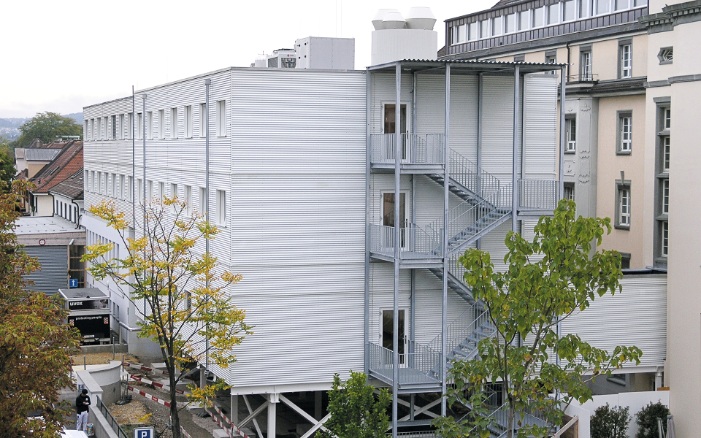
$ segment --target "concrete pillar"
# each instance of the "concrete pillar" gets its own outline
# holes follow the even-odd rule
[[[239,418],[238,411],[239,413],[239,400],[238,395],[232,394],[231,393],[230,408],[230,418],[233,423],[238,426]]]
[[[323,392],[321,391],[317,391],[314,393],[315,397],[315,405],[314,416],[317,420],[321,420],[323,417],[322,400]]]
[[[267,438],[276,438],[276,408],[279,401],[279,394],[275,393],[269,395],[268,415],[267,428]]]

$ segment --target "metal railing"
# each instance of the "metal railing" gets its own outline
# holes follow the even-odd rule
[[[408,224],[407,226],[400,229],[400,251],[410,258],[412,254],[416,257],[436,257],[436,250],[440,243],[438,230],[433,230],[428,227],[424,228],[419,227],[414,224]],[[394,252],[395,242],[395,227],[372,224],[370,226],[370,248],[371,252],[392,256]]]
[[[400,135],[401,139],[401,145],[402,154],[401,159],[404,164],[440,165],[444,164],[443,153],[445,145],[443,134],[410,134],[406,133]],[[397,148],[396,143],[396,134],[370,134],[370,158],[372,164],[393,164],[395,160]]]
[[[466,158],[451,148],[449,156],[450,158],[450,178],[473,193],[482,198],[492,197],[492,202],[497,202],[494,206],[504,207],[510,205],[509,203],[502,203],[501,197],[493,197],[493,195],[501,192],[506,183],[502,183],[497,177],[483,170],[478,168],[477,164]]]
[[[470,305],[470,308],[459,317],[448,325],[446,329],[446,352],[449,354],[458,348],[458,346],[469,338],[480,329],[486,329],[491,327],[491,322],[487,311],[482,312],[475,318],[472,317],[472,312],[474,312],[474,307]],[[441,351],[442,334],[438,334],[434,339],[429,342],[428,347],[436,351]],[[473,339],[477,342],[486,336],[483,335],[475,335]]]
[[[426,383],[427,379],[441,361],[441,354],[424,345],[411,341],[407,345],[407,351],[400,355],[400,368],[408,368],[419,372],[417,373],[400,373],[400,379],[399,384],[422,384]],[[393,351],[382,346],[371,342],[369,345],[369,366],[371,371],[377,372],[391,379],[392,375],[390,373],[393,369]],[[440,371],[439,374],[429,377],[436,381],[440,381],[441,377]]]
[[[518,181],[519,189],[519,205],[521,209],[528,209],[552,211],[557,207],[559,184],[558,180],[530,179],[522,179]]]
[[[100,411],[105,417],[113,431],[117,434],[119,438],[129,438],[125,431],[121,428],[116,420],[111,414],[98,395],[96,396],[97,402],[97,406]]]

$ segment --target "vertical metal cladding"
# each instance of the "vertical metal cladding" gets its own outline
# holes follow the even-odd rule
[[[556,106],[552,104],[557,100],[559,80],[557,75],[546,74],[531,74],[525,76],[524,87],[524,159],[522,163],[524,178],[545,179],[556,179],[556,164],[558,160],[559,142],[556,135],[559,113]]]
[[[68,248],[63,244],[58,246],[25,246],[24,250],[28,255],[37,259],[40,264],[41,269],[27,275],[25,279],[34,282],[27,287],[30,290],[43,292],[50,295],[57,293],[59,288],[66,288],[68,285],[67,273],[68,261]]]
[[[483,80],[482,127],[483,138],[482,163],[483,170],[493,174],[503,181],[510,184],[512,171],[513,142],[514,80],[512,76],[485,76]]]

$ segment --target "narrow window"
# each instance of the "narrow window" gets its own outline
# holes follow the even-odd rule
[[[540,7],[533,10],[532,25],[533,28],[542,27],[544,24],[545,17],[545,12],[546,10],[544,6]]]
[[[217,126],[216,125],[217,132],[217,136],[221,137],[226,136],[226,130],[227,126],[226,121],[226,101],[221,100],[217,102],[217,120],[216,118]]]
[[[170,186],[170,191],[169,196],[172,198],[176,198],[178,197],[178,193],[177,184],[173,183],[171,183]]]
[[[480,24],[480,38],[486,38],[490,35],[489,32],[489,20],[483,20],[479,22]]]
[[[471,41],[477,40],[479,37],[479,26],[478,22],[474,22],[469,24],[468,36]]]
[[[576,117],[569,117],[565,119],[566,140],[565,149],[565,153],[576,153]]]
[[[562,3],[562,17],[563,21],[571,21],[575,19],[575,0],[567,0]]]
[[[164,182],[159,182],[158,187],[159,193],[158,191],[159,201],[160,201],[167,195],[165,192],[165,186]]]
[[[144,128],[143,119],[143,114],[141,113],[137,113],[137,130],[136,137],[137,139],[141,139],[143,134],[143,126]]]
[[[173,139],[177,138],[177,108],[175,107],[174,106],[171,110],[170,123],[171,121],[170,130],[170,134]]]
[[[504,33],[513,33],[517,31],[517,14],[515,13],[511,13],[513,14],[509,14],[504,17]]]
[[[129,122],[128,128],[128,132],[126,136],[126,138],[127,138],[131,139],[133,136],[134,122],[133,113],[128,113],[128,124]]]
[[[128,182],[128,193],[126,199],[128,199],[130,201],[134,200],[133,199],[133,181],[132,176],[128,176],[127,178]]]
[[[217,197],[216,216],[217,220],[217,224],[221,225],[225,225],[227,217],[226,204],[226,192],[222,190],[217,190],[216,193]]]
[[[125,138],[124,134],[125,128],[125,126],[124,119],[125,121],[124,114],[120,114],[119,117],[119,121],[118,138],[121,139]]]
[[[207,205],[207,193],[206,188],[202,187],[201,187],[199,191],[199,210],[200,214],[205,215],[206,215]]]
[[[617,154],[630,154],[632,151],[632,112],[619,112],[618,123],[618,143]]]
[[[593,81],[592,68],[592,54],[590,49],[586,49],[581,51],[580,52],[580,81]]]
[[[147,202],[149,203],[153,201],[154,194],[153,187],[153,182],[152,180],[148,180],[147,183]]]
[[[668,228],[670,188],[671,130],[671,109],[668,98],[655,98],[657,105],[657,125],[658,129],[656,171],[655,210],[656,232],[655,249],[655,264],[665,265],[668,254],[669,243]]]
[[[575,199],[575,183],[571,182],[565,182],[563,185],[563,199],[566,199],[574,201]]]
[[[188,138],[192,138],[193,119],[192,118],[192,107],[192,105],[185,106],[185,137]]]
[[[619,45],[619,78],[632,78],[632,47],[630,43]]]
[[[503,23],[503,19],[502,15],[497,17],[493,17],[491,25],[492,32],[492,36],[498,36],[502,34],[503,32],[502,27]]]
[[[466,41],[467,39],[467,25],[465,24],[461,24],[458,28],[457,43],[462,43]]]
[[[560,22],[560,5],[559,3],[555,3],[553,4],[548,6],[547,13],[548,11],[547,23],[550,25],[556,24]]]
[[[127,191],[127,188],[125,184],[125,175],[121,174],[123,175],[120,175],[120,190],[121,188],[120,197],[123,199],[128,199],[126,191]]]
[[[165,111],[163,110],[159,110],[158,115],[158,138],[165,138]]]
[[[615,224],[616,228],[629,229],[631,222],[631,198],[630,181],[622,181],[618,180],[616,186],[617,190],[616,203],[617,201],[616,216],[616,220]]]
[[[117,120],[116,115],[112,115],[111,118],[111,134],[110,139],[116,139],[117,137]]]
[[[148,139],[152,139],[154,134],[153,129],[153,116],[152,111],[148,111],[146,115],[147,121],[146,119],[147,127],[147,137]]]
[[[519,30],[521,31],[528,30],[530,27],[530,11],[528,10],[524,10],[526,11],[519,12]]]
[[[201,103],[200,106],[200,124],[199,129],[200,137],[204,137],[206,136],[208,120],[206,103]]]
[[[185,209],[188,216],[192,215],[193,210],[192,201],[192,187],[189,185],[185,185],[184,188],[184,201],[186,205]]]

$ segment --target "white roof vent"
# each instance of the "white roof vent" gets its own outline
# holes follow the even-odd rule
[[[383,24],[383,29],[402,29],[406,27],[406,22],[401,13],[395,9],[385,10],[382,20]]]
[[[433,30],[436,20],[436,19],[429,7],[411,7],[407,14],[406,21],[408,29],[416,29]]]
[[[372,23],[374,27],[375,30],[380,30],[384,29],[384,25],[383,20],[385,15],[388,11],[392,11],[392,9],[378,9],[378,10],[373,19],[372,18]]]

